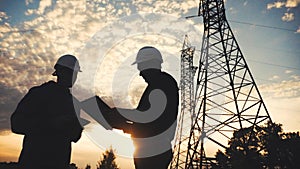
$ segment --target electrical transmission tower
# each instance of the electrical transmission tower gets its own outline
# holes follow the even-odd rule
[[[215,154],[208,154],[209,149],[215,152],[219,148],[226,148],[229,139],[232,137],[233,131],[262,125],[271,120],[269,114],[260,94],[257,86],[241,51],[225,16],[225,9],[223,0],[200,0],[198,15],[203,17],[204,29],[199,66],[196,83],[195,94],[195,112],[186,147],[180,147],[180,152],[185,155],[181,155],[185,160],[177,157],[176,150],[170,168],[201,169],[210,168],[210,161],[214,159],[207,157]],[[183,125],[184,121],[180,121],[178,126]]]
[[[197,68],[198,67],[193,66],[193,60],[195,48],[190,45],[187,34],[184,40],[183,46],[181,52],[181,79],[180,83],[181,97],[181,111],[178,123],[177,131],[175,141],[174,154],[174,158],[172,161],[171,166],[181,166],[185,165],[187,148],[189,139],[190,131],[192,127],[193,118],[195,117],[194,112],[195,108],[194,97],[194,78]]]

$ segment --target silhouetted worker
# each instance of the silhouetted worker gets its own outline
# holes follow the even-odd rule
[[[178,107],[179,100],[177,83],[171,75],[161,71],[162,57],[160,52],[155,47],[147,46],[140,49],[137,55],[136,60],[133,64],[137,64],[137,67],[140,72],[140,74],[148,84],[148,85],[144,92],[136,109],[132,110],[118,108],[114,108],[108,112],[109,110],[103,101],[98,96],[98,105],[104,116],[110,125],[114,128],[121,129],[126,133],[130,133],[135,147],[134,158],[135,169],[166,169],[172,159],[172,150],[171,141],[173,140],[175,133],[177,121]]]
[[[39,86],[33,87],[29,91],[20,102],[11,117],[11,127],[13,132],[15,133],[24,135],[23,143],[23,147],[19,158],[19,162],[21,169],[65,169],[69,168],[71,152],[71,142],[77,142],[80,138],[83,129],[78,120],[76,113],[79,113],[78,100],[70,94],[70,90],[77,78],[77,74],[80,70],[78,60],[73,55],[65,55],[60,57],[54,67],[55,71],[52,75],[57,77],[57,82],[50,81]]]

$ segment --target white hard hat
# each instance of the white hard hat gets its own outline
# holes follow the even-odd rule
[[[79,63],[76,57],[72,55],[68,54],[66,55],[64,55],[59,58],[56,63],[54,67],[56,70],[57,68],[57,66],[60,65],[60,66],[68,68],[73,70],[74,71],[81,72]],[[56,71],[52,74],[55,75],[56,75]]]
[[[132,63],[132,65],[143,62],[151,60],[156,60],[160,61],[161,64],[163,61],[162,56],[158,49],[154,48],[156,47],[148,46],[144,46],[146,47],[141,48],[138,52],[136,59],[136,61]]]

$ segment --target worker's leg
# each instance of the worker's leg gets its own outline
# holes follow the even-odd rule
[[[169,150],[164,153],[154,156],[146,158],[134,158],[135,169],[167,169],[168,166],[172,159],[172,150]]]

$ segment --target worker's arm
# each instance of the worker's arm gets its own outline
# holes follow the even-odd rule
[[[114,108],[109,113],[105,113],[104,115],[107,120],[113,128],[119,129],[124,131],[126,133],[132,134],[132,127],[134,123],[129,119],[124,116],[124,114],[130,114],[135,113],[135,110],[130,109]]]
[[[90,98],[89,98],[81,102],[81,108],[91,117],[98,123],[106,129],[111,130],[112,128],[108,121],[107,120],[104,116],[106,114],[112,111],[112,110],[106,103],[102,101],[102,99],[97,96],[95,96]]]
[[[150,94],[145,96],[149,96],[146,100],[142,98],[139,105],[137,109],[132,109],[114,108],[112,112],[111,113],[110,112],[111,116],[110,118],[114,120],[114,128],[122,129],[124,132],[129,133],[142,131],[153,130],[159,126],[152,126],[153,122],[158,120],[161,116],[165,110],[167,102],[167,100],[166,96],[163,91],[158,89],[153,89]]]

